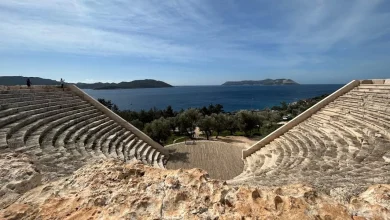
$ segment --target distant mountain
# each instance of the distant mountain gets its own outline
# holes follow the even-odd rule
[[[102,82],[94,83],[76,83],[75,85],[82,89],[124,89],[147,88],[156,88],[173,87],[173,86],[161,81],[154,80],[150,79],[143,80],[135,80],[130,82],[110,83],[100,83]],[[59,85],[61,82],[49,79],[45,79],[37,77],[33,77],[11,76],[0,76],[0,85],[4,85],[8,86],[15,85],[25,85],[28,77],[33,85]]]
[[[263,80],[253,80],[235,81],[228,81],[221,85],[229,86],[242,85],[297,85],[299,84],[290,79],[265,79]]]
[[[135,80],[130,82],[110,83],[100,83],[102,82],[89,84],[83,83],[77,83],[76,86],[83,89],[94,89],[98,90],[117,89],[125,89],[146,88],[158,88],[173,87],[173,86],[164,82],[150,79],[147,79],[143,80]]]
[[[53,80],[49,79],[46,79],[38,77],[32,77],[14,76],[0,76],[0,85],[12,86],[13,85],[26,85],[27,78],[29,78],[33,86],[34,85],[58,85],[61,83],[58,81]]]

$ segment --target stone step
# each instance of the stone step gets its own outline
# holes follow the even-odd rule
[[[152,152],[153,147],[149,146],[151,145],[146,144],[146,148],[141,152],[139,153],[141,153],[140,160],[145,164],[149,164],[148,158]]]
[[[306,124],[302,123],[292,129],[292,130],[296,136],[300,136],[303,138],[309,139],[308,140],[308,142],[312,144],[316,150],[317,151],[324,151],[325,148],[326,150],[326,143],[324,140],[324,136],[320,133],[318,132],[316,128],[314,128],[314,129],[307,126]]]
[[[120,129],[120,125],[119,127],[116,123],[111,124],[113,125],[107,126],[101,129],[93,135],[91,137],[88,141],[90,143],[87,143],[86,147],[87,151],[89,149],[95,153],[95,154],[100,156],[101,158],[103,155],[102,150],[101,148],[103,144],[104,141],[111,135]]]
[[[117,158],[120,157],[117,153],[117,150],[116,150],[119,146],[120,142],[127,136],[129,131],[125,130],[127,129],[122,128],[115,136],[113,140],[110,142],[108,147],[107,154],[112,155],[116,155]]]
[[[297,146],[298,150],[298,156],[305,157],[307,157],[310,151],[310,153],[316,152],[314,144],[307,138],[298,134],[294,134],[291,129],[290,131],[287,132],[283,135],[287,138],[291,141],[292,141],[296,148]]]
[[[386,100],[390,98],[390,95],[387,93],[380,93],[367,91],[351,90],[350,92],[346,93],[346,95],[350,95],[352,96],[359,97],[367,99],[376,98],[374,99]]]
[[[315,139],[310,135],[308,134],[303,135],[297,129],[293,129],[291,130],[284,135],[289,136],[291,136],[290,139],[295,140],[296,145],[299,147],[300,152],[297,156],[304,157],[320,156],[322,151],[321,146],[317,146]]]
[[[247,163],[248,170],[252,172],[256,170],[252,169],[257,167],[256,155],[255,154],[251,154],[251,155],[245,158],[246,163],[245,161],[246,165]],[[255,152],[258,154],[259,154],[259,151]]]
[[[42,135],[46,135],[52,128],[51,126],[54,121],[55,123],[55,119],[60,117],[59,121],[60,120],[64,117],[72,117],[76,115],[76,116],[85,115],[85,113],[83,113],[84,109],[75,109],[77,110],[64,111],[66,112],[56,114],[52,116],[41,119],[38,120],[21,128],[16,132],[12,135],[12,138],[17,137],[21,137],[21,138],[25,144],[28,140],[30,136],[38,136],[38,142],[33,143],[29,142],[30,145],[40,146],[41,140]],[[93,111],[93,108],[89,107],[89,111]],[[49,143],[50,146],[53,143]]]
[[[15,94],[32,93],[32,94],[45,92],[46,93],[55,92],[66,93],[71,91],[67,88],[61,89],[63,88],[52,86],[41,85],[37,85],[31,86],[29,89],[26,85],[10,86],[2,86],[1,84],[0,89],[0,94]]]
[[[142,157],[144,156],[143,154],[145,150],[149,147],[148,144],[142,141],[142,144],[138,145],[135,152],[136,158],[137,159],[141,161],[142,161]]]
[[[251,162],[249,159],[248,164],[248,170],[254,175],[258,175],[263,172],[265,168],[264,165],[266,159],[264,154],[259,153],[252,155]]]
[[[122,128],[121,126],[117,125],[116,127],[103,134],[99,139],[100,140],[96,143],[95,150],[95,151],[99,151],[99,154],[102,153],[107,157],[108,157],[108,150],[110,143],[115,137],[117,132],[119,132]]]
[[[363,106],[355,103],[351,103],[341,102],[336,101],[328,106],[330,107],[338,109],[351,111],[355,112],[359,114],[360,113],[364,115],[366,115],[379,118],[377,119],[379,120],[383,120],[384,122],[389,121],[390,121],[390,108],[389,106],[387,111],[387,109],[380,106],[376,109],[371,105],[369,106]]]
[[[40,136],[40,140],[42,140],[41,144],[41,148],[46,148],[52,146],[58,149],[62,149],[66,151],[70,151],[67,149],[66,144],[62,142],[62,144],[58,144],[57,140],[67,128],[71,125],[72,121],[72,120],[81,118],[88,119],[92,117],[96,117],[100,114],[94,109],[92,110],[80,113],[73,115],[76,116],[72,119],[69,118],[68,122],[65,122],[54,127],[42,138],[42,136]],[[71,154],[74,155],[81,155],[85,156],[85,153],[75,148],[76,149],[72,149]],[[48,128],[44,129],[48,131]],[[42,135],[45,132],[41,132]]]
[[[384,90],[390,92],[390,86],[386,84],[363,84],[359,86],[358,85],[357,89],[373,89]]]
[[[374,88],[360,88],[362,87],[355,89],[360,92],[371,93],[382,94],[380,93],[387,94],[389,93],[389,90],[388,89]]]
[[[279,145],[278,146],[283,149],[283,158],[282,158],[280,163],[277,169],[282,169],[286,168],[289,164],[289,159],[291,156],[291,148],[287,146],[282,138],[278,138],[271,142],[275,145]]]
[[[85,145],[89,142],[93,142],[96,137],[96,134],[103,129],[104,129],[110,126],[114,126],[115,125],[114,121],[105,119],[105,120],[98,121],[88,126],[85,126],[76,131],[71,137],[71,142],[80,143]],[[90,140],[91,138],[92,140],[92,141]]]
[[[363,127],[371,133],[382,133],[386,136],[390,138],[390,133],[388,132],[389,128],[389,125],[380,121],[376,120],[373,118],[366,116],[361,117],[361,114],[349,111],[348,113],[342,114],[338,117],[342,119],[351,122],[349,123],[359,124],[363,129]],[[325,110],[329,111],[333,111],[334,110],[328,109]]]
[[[83,134],[90,129],[99,125],[105,122],[107,122],[111,120],[103,114],[102,117],[96,118],[96,120],[90,121],[91,120],[81,121],[77,123],[68,130],[67,133],[64,138],[64,142],[65,144],[68,143],[75,142],[80,139],[81,139],[81,135]]]
[[[139,140],[138,137],[135,137],[131,142],[130,140],[129,144],[125,145],[125,151],[124,153],[125,161],[129,161],[133,159],[136,159],[136,151],[139,145],[142,144],[142,141]]]
[[[87,114],[83,116],[72,119],[62,125],[60,129],[57,130],[58,134],[54,137],[53,141],[53,145],[57,145],[58,146],[60,145],[65,146],[65,143],[74,131],[79,127],[87,125],[92,123],[95,121],[101,120],[105,118],[106,117],[99,112],[95,112],[97,113]]]
[[[347,94],[340,97],[332,103],[343,102],[362,106],[367,109],[369,109],[374,111],[383,110],[386,112],[390,112],[390,104],[388,100],[386,99],[381,98],[377,97],[370,97],[360,96]]]
[[[124,153],[127,151],[126,150],[126,146],[128,146],[131,141],[135,138],[136,138],[136,136],[130,132],[128,132],[128,133],[123,141],[121,141],[117,149],[116,150],[118,156],[123,160],[125,160],[125,155],[128,155]]]
[[[49,106],[31,110],[27,111],[19,112],[16,114],[11,115],[0,119],[0,128],[5,126],[18,120],[20,120],[33,115],[44,113],[55,110],[58,110],[64,108],[76,106],[81,104],[86,103],[86,102],[79,100],[75,101],[70,101],[72,102],[66,101],[59,101],[54,105]]]
[[[55,137],[56,131],[55,127],[61,126],[68,121],[69,121],[78,117],[80,117],[84,116],[88,114],[93,114],[97,112],[97,110],[93,107],[88,105],[83,108],[79,109],[74,112],[67,112],[67,114],[62,115],[59,119],[53,118],[54,121],[51,122],[46,124],[47,125],[42,126],[38,129],[36,129],[40,131],[40,136],[39,143],[42,144],[46,138],[49,142],[46,143],[52,143],[53,139],[57,137]]]
[[[74,101],[75,97],[74,95],[62,94],[60,95],[52,95],[46,96],[48,95],[43,96],[25,97],[17,97],[8,99],[4,99],[0,100],[0,106],[2,106],[1,110],[2,109],[7,108],[7,106],[9,106],[13,104],[26,102],[30,102],[34,103],[39,101],[42,100],[49,100],[49,102],[53,102],[56,100],[60,100],[66,98],[70,98]]]
[[[153,156],[153,166],[157,168],[161,168],[165,169],[165,167],[160,167],[160,164],[158,163],[158,159],[160,156],[160,152],[156,150],[155,149]]]
[[[92,127],[93,126],[89,127],[91,126],[84,127],[77,131],[76,132],[72,137],[71,143],[76,143],[76,144],[80,149],[81,147],[81,151],[85,151],[89,154],[94,155],[92,148],[93,143],[97,140],[95,139],[98,138],[100,133],[104,133],[106,130],[110,129],[115,126],[115,123],[111,120],[103,120],[105,121],[100,121]]]
[[[354,145],[359,144],[359,141],[357,141],[361,139],[365,136],[361,133],[359,132],[357,132],[351,128],[349,128],[346,126],[342,127],[338,122],[340,119],[338,118],[326,124],[327,129],[328,127],[328,132],[331,131],[335,132],[336,133],[350,145]],[[323,111],[316,113],[317,114],[313,117],[320,116],[326,113],[324,110]],[[332,138],[333,140],[335,139],[333,138]]]
[[[166,160],[164,155],[162,154],[160,154],[157,161],[158,161],[157,164],[158,162],[158,167],[162,168],[160,169],[165,169]]]
[[[35,129],[35,126],[43,123],[47,123],[51,118],[52,117],[56,117],[56,115],[61,114],[65,114],[70,111],[77,111],[80,107],[80,105],[71,105],[67,107],[62,108],[58,107],[52,108],[47,108],[46,111],[34,112],[37,114],[27,115],[23,118],[15,117],[10,124],[0,129],[1,131],[5,131],[7,135],[6,139],[11,139],[12,135],[22,128],[26,126],[27,126],[26,131],[21,133],[22,135],[16,138],[20,139],[21,142],[26,142],[23,140],[26,140],[26,135],[28,135],[31,133],[31,129]]]
[[[56,96],[61,95],[65,96],[70,95],[68,96],[73,96],[73,94],[69,92],[39,92],[37,93],[28,93],[10,94],[1,94],[0,92],[0,100],[16,98],[21,98],[23,97],[32,98],[46,96]]]
[[[59,101],[63,102],[67,102],[74,101],[74,99],[70,97],[66,98],[62,98],[57,100],[58,102],[56,102],[53,100],[48,99],[42,100],[38,102],[24,102],[25,105],[21,105],[21,103],[17,104],[8,104],[8,106],[4,105],[0,110],[0,118],[2,118],[11,115],[21,112],[37,109],[52,106],[56,104],[57,106]],[[13,107],[8,107],[11,106]]]

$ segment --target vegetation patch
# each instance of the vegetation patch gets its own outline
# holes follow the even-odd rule
[[[191,139],[205,139],[209,140],[211,136],[219,137],[220,136],[231,136],[264,137],[281,126],[279,122],[291,120],[327,96],[323,95],[317,97],[301,100],[291,103],[282,102],[278,105],[258,111],[243,110],[235,112],[225,112],[220,104],[205,106],[201,108],[191,108],[184,110],[176,111],[170,106],[163,110],[153,108],[148,111],[143,110],[139,111],[121,110],[113,103],[109,100],[99,99],[97,100],[112,110],[139,129],[142,130],[154,140],[162,145],[172,144],[175,139],[185,136]],[[202,134],[195,133],[197,126]]]

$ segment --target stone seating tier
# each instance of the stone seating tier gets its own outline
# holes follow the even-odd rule
[[[244,171],[234,179],[227,181],[232,184],[269,185],[268,186],[298,183],[307,183],[322,188],[347,187],[349,191],[373,184],[390,182],[390,84],[364,84],[353,82],[343,93],[339,92],[325,103],[320,103],[321,107],[306,118],[288,129],[272,140],[260,147],[256,146],[257,151],[244,158]]]
[[[45,180],[47,180],[67,175],[87,162],[96,158],[115,158],[126,161],[138,160],[144,163],[164,169],[167,157],[165,152],[155,148],[156,144],[150,145],[150,139],[143,141],[144,135],[139,136],[139,131],[134,132],[122,126],[123,122],[118,123],[116,118],[97,108],[95,103],[83,96],[75,88],[62,90],[56,87],[34,86],[29,89],[25,87],[8,87],[0,86],[0,152],[12,151],[29,154],[40,163]]]

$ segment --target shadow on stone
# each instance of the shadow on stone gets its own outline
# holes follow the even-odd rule
[[[171,150],[170,148],[169,152],[170,154],[169,161],[172,162],[176,162],[180,161],[181,162],[188,163],[189,161],[189,152],[176,152],[176,150]]]

